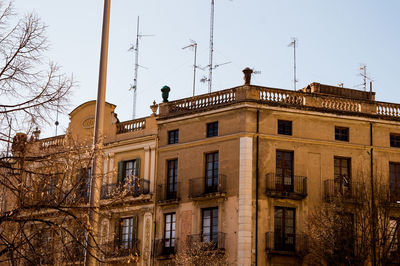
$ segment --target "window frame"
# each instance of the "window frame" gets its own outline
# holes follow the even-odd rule
[[[399,203],[400,199],[400,163],[396,162],[389,162],[389,185],[390,197],[390,201],[394,203]],[[394,174],[396,172],[399,174]]]
[[[349,142],[350,138],[350,132],[349,127],[335,126],[335,140],[340,141]]]
[[[352,172],[351,161],[351,157],[334,156],[333,171],[334,182],[334,186],[335,194],[350,195],[351,195],[352,191],[351,186],[352,188],[352,175],[351,170]],[[347,162],[347,175],[345,175],[342,171],[344,167],[343,166],[343,162]],[[339,163],[338,169],[340,169],[339,173],[336,173],[337,165],[336,167],[336,162],[340,162]],[[347,180],[345,179],[347,176]]]
[[[178,175],[178,158],[173,158],[175,159],[171,159],[167,160],[167,165],[166,184],[166,195],[167,199],[174,199],[177,197]]]
[[[218,136],[219,131],[218,128],[218,121],[214,121],[214,122],[207,123],[206,126],[206,136],[207,138],[212,137]]]
[[[168,142],[169,146],[171,144],[175,144],[179,143],[179,129],[176,129],[168,131]]]
[[[175,211],[170,213],[165,213],[164,216],[164,221],[163,246],[165,250],[168,254],[172,253],[175,248],[176,240],[176,215]],[[168,229],[167,217],[171,217],[169,218],[171,219],[169,223],[170,225]],[[168,235],[168,239],[167,236],[167,232],[171,232]]]
[[[217,192],[218,190],[219,180],[219,151],[213,151],[215,152],[210,152],[205,154],[205,168],[204,166],[205,173],[204,184],[205,192],[208,193]],[[208,168],[211,166],[211,169]]]
[[[390,133],[390,147],[399,148],[400,148],[400,134],[396,133]]]
[[[280,251],[295,251],[296,243],[296,208],[287,207],[279,206],[274,206],[274,244],[275,250]],[[287,221],[286,216],[289,216],[288,211],[293,213],[291,224],[292,223],[293,232],[288,234],[289,228],[287,225]],[[282,210],[282,215],[280,223],[278,224],[277,211]],[[292,241],[288,241],[288,237],[292,237]],[[280,226],[281,232],[278,229]]]
[[[202,219],[201,241],[204,242],[213,242],[217,245],[215,246],[218,247],[218,243],[219,217],[219,212],[218,207],[211,207],[207,208],[203,208],[201,209]],[[210,215],[208,216],[210,221],[209,227],[205,225],[206,212],[209,212]],[[209,228],[209,232],[207,235],[205,232],[205,228]]]
[[[294,190],[294,151],[282,150],[276,150],[275,172],[276,170],[275,177],[276,177],[275,184],[277,190],[284,191],[293,192]],[[290,154],[290,167],[287,167],[285,163],[286,161],[286,154]],[[282,158],[280,162],[281,165],[279,165],[278,158],[278,154],[280,153]],[[282,173],[278,175],[278,168],[280,168]],[[290,176],[285,174],[285,173],[290,170]],[[288,180],[290,180],[289,184]]]
[[[291,120],[284,120],[278,119],[278,134],[283,135],[288,135],[292,136],[293,132],[293,124]]]
[[[138,225],[137,221],[138,217],[132,216],[128,217],[124,217],[119,219],[119,223],[118,230],[119,230],[118,235],[118,240],[117,244],[120,249],[123,249],[128,250],[136,248],[136,235],[138,228],[134,228],[138,226]],[[124,234],[124,228],[128,227],[128,232]],[[126,226],[124,225],[124,221],[128,221],[128,225]],[[126,240],[123,236],[127,236]]]

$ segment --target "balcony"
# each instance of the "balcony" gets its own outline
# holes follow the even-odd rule
[[[291,178],[284,178],[280,176],[276,176],[275,173],[268,173],[266,176],[266,188],[265,193],[268,197],[277,198],[287,198],[291,199],[298,200],[304,199],[307,195],[307,177],[301,176],[294,176]]]
[[[329,202],[333,201],[336,199],[340,199],[345,201],[352,202],[363,201],[366,197],[367,189],[364,183],[360,183],[354,182],[348,183],[340,182],[336,180],[331,179],[329,180],[325,180],[323,184],[324,190],[324,201]]]
[[[276,254],[279,255],[292,255],[302,257],[307,253],[308,247],[308,243],[306,235],[302,234],[283,234],[276,232],[266,232],[265,234],[266,252],[270,255]]]
[[[101,188],[101,199],[109,199],[119,197],[131,196],[136,197],[141,196],[139,195],[149,194],[149,190],[150,182],[151,181],[140,178],[133,178],[131,182],[119,183],[115,183],[103,185]]]
[[[176,254],[178,247],[178,239],[159,239],[155,241],[155,256],[158,258],[166,258],[170,257],[175,254]]]
[[[178,183],[170,184],[161,184],[157,186],[157,202],[161,204],[165,204],[176,203],[178,202],[180,198],[179,191],[180,186],[180,182],[176,182]]]
[[[199,247],[210,251],[217,250],[225,250],[225,236],[226,234],[222,232],[214,232],[216,233],[208,234],[200,234],[188,235],[187,238],[187,244],[189,248],[194,248]]]
[[[226,175],[219,174],[217,178],[209,179],[207,183],[205,177],[197,178],[193,178],[189,180],[189,198],[196,200],[205,200],[211,198],[216,198],[225,197],[226,193]]]
[[[105,258],[117,258],[131,256],[139,256],[140,254],[140,241],[137,239],[133,239],[129,241],[113,241],[106,243],[101,246],[102,251],[104,254]]]

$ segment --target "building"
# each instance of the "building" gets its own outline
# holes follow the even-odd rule
[[[368,187],[364,192],[383,191],[388,212],[389,236],[388,257],[400,258],[400,105],[375,101],[375,93],[313,83],[298,91],[294,91],[250,85],[251,69],[245,69],[245,84],[234,88],[169,102],[166,94],[156,115],[157,106],[153,104],[153,116],[120,123],[113,112],[115,106],[107,103],[103,183],[101,204],[104,211],[100,228],[102,244],[111,243],[112,248],[103,255],[107,263],[120,263],[130,254],[137,254],[139,265],[167,265],[175,254],[197,241],[212,242],[215,252],[226,253],[230,265],[299,265],[305,262],[309,250],[307,224],[310,213],[337,198],[345,199],[347,205],[363,204],[359,188]],[[71,112],[71,121],[67,136],[74,140],[90,139],[93,122],[94,102],[87,102]],[[60,137],[43,140],[33,139],[32,143],[46,147],[61,145]],[[121,185],[128,189],[128,197],[113,199]]]

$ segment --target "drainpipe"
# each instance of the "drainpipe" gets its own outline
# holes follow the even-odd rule
[[[370,152],[370,173],[371,193],[371,201],[372,221],[372,241],[371,246],[372,244],[373,259],[373,266],[377,266],[376,257],[376,219],[375,198],[374,178],[373,175],[373,126],[371,121],[370,124],[370,147],[371,145]]]
[[[257,134],[256,139],[256,207],[256,214],[255,243],[255,265],[257,266],[258,264],[258,204],[259,194],[258,196],[259,190],[258,184],[259,182],[259,110],[257,110],[257,114],[256,131]]]

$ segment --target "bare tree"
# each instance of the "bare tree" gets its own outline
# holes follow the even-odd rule
[[[73,79],[60,72],[60,67],[46,58],[45,54],[48,49],[48,42],[46,36],[46,27],[35,13],[29,13],[19,18],[15,12],[11,2],[0,0],[0,97],[2,100],[0,103],[0,144],[0,148],[5,149],[10,142],[9,133],[15,134],[18,131],[29,132],[33,131],[33,128],[49,121],[50,116],[58,109],[63,112],[68,97],[67,97],[73,84]]]
[[[312,265],[375,265],[390,265],[400,264],[400,217],[396,205],[396,195],[391,192],[388,184],[383,184],[375,179],[373,191],[369,182],[354,183],[344,188],[343,184],[335,183],[331,190],[325,185],[325,201],[308,215],[308,227],[309,253],[306,258],[308,263]]]
[[[180,250],[175,256],[172,261],[172,265],[180,265],[187,266],[191,265],[198,266],[225,266],[229,265],[227,255],[224,250],[220,250],[216,248],[216,243],[212,242],[193,241],[188,245],[187,245]]]

